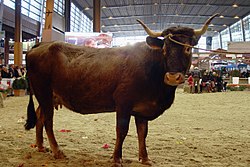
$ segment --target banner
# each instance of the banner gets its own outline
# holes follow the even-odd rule
[[[91,33],[83,33],[69,32],[65,32],[65,42],[77,45],[84,46],[99,48],[107,48],[112,47],[112,34],[108,33],[95,33],[97,32]]]

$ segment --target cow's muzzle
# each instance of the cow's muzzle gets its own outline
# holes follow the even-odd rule
[[[167,84],[173,86],[179,86],[177,85],[181,84],[185,82],[185,76],[181,73],[179,72],[175,73],[171,72],[167,72],[165,75],[164,81],[166,85]]]

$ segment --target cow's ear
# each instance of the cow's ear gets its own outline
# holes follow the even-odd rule
[[[156,38],[148,36],[146,39],[146,43],[153,49],[162,49],[163,45],[164,45],[164,41],[158,38]]]
[[[196,44],[197,46],[199,39],[202,37],[200,36],[196,36],[194,35],[192,39],[193,39],[191,45],[195,46]]]

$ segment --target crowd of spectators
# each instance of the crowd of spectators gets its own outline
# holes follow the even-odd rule
[[[250,77],[250,70],[246,70],[242,72],[241,71],[240,76],[242,78],[246,78]]]
[[[2,77],[3,78],[17,78],[21,77],[25,75],[26,71],[25,67],[21,66],[16,66],[13,64],[12,64],[8,66],[4,65],[0,65],[0,81]]]
[[[187,81],[190,88],[190,93],[196,93],[209,92],[207,93],[214,92],[219,92],[226,91],[226,88],[227,82],[224,81],[222,76],[221,73],[215,72],[217,71],[213,71],[207,72],[209,71],[205,71],[202,73],[198,68],[194,68],[194,70],[189,73]]]

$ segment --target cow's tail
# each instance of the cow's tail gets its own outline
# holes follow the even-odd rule
[[[33,96],[31,92],[30,91],[29,105],[28,103],[27,112],[27,117],[26,124],[24,125],[26,130],[29,130],[35,127],[37,120],[37,118],[34,105],[33,99],[32,95]]]
[[[33,100],[33,93],[31,88],[31,84],[29,80],[29,77],[27,77],[27,79],[29,87],[29,103],[27,107],[27,117],[26,124],[24,126],[26,130],[29,130],[35,127],[37,120],[36,111],[35,113],[35,108]],[[29,70],[27,65],[27,73],[29,73]],[[27,60],[27,54],[26,57],[26,64],[28,64],[27,62],[28,58]]]

